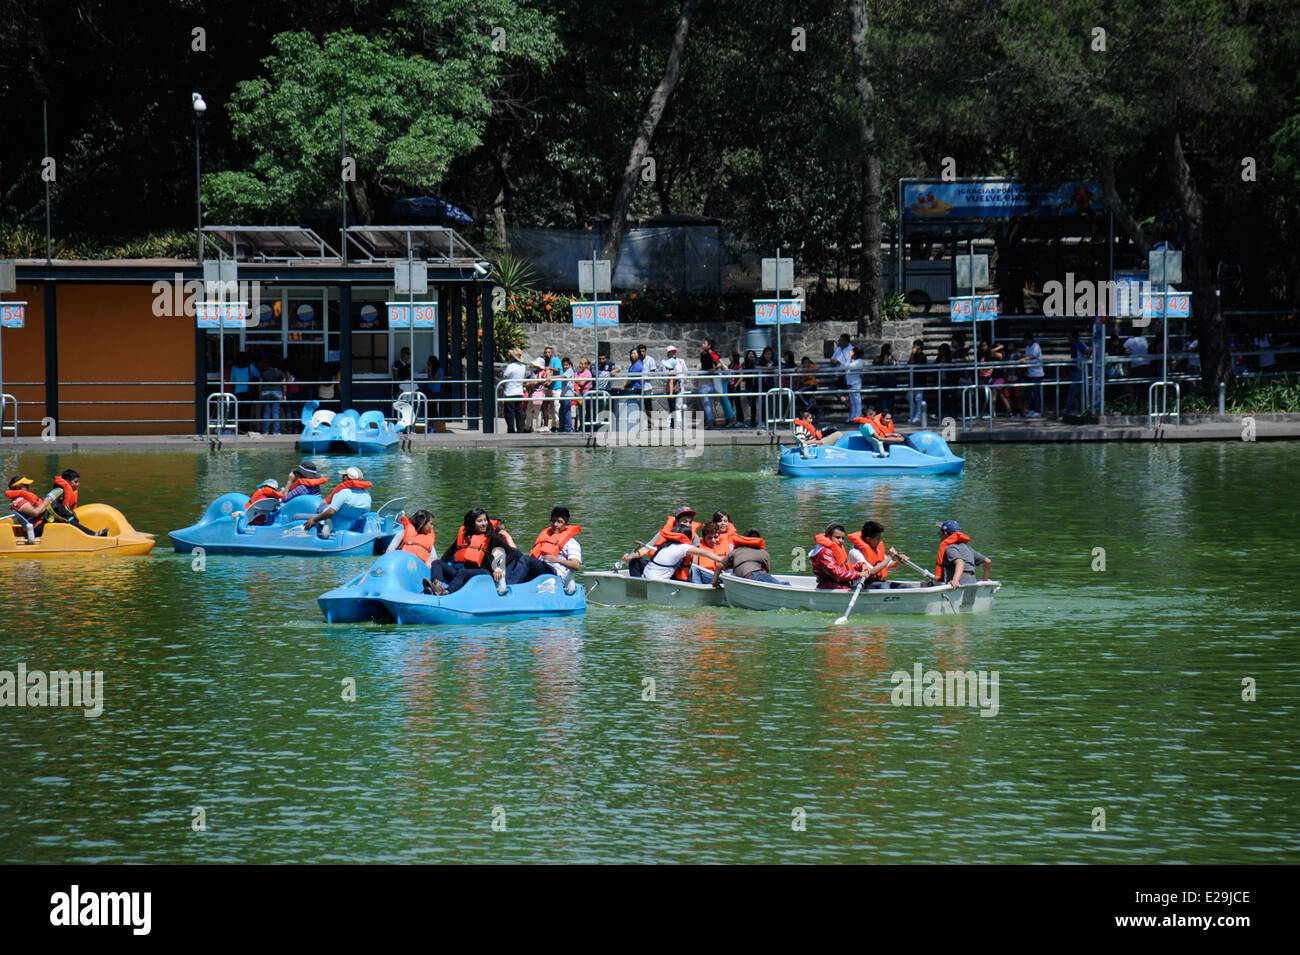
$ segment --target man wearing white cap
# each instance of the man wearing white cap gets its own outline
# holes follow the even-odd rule
[[[334,516],[345,508],[364,513],[372,509],[372,501],[369,493],[372,483],[363,479],[363,472],[358,467],[349,467],[338,472],[344,479],[331,493],[324,498],[317,513],[308,518],[304,524],[304,530],[310,530],[318,523]]]
[[[673,344],[669,344],[666,349],[667,356],[662,367],[666,378],[665,393],[668,397],[667,401],[670,418],[670,427],[674,428],[683,427],[685,376],[685,360],[678,357],[678,348]]]

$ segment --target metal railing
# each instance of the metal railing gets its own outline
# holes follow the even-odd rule
[[[429,402],[426,394],[421,391],[402,391],[397,400],[409,403],[412,409],[413,420],[409,429],[413,432],[418,428],[421,433],[427,434],[429,430]]]
[[[3,392],[0,396],[0,439],[7,432],[11,434],[16,442],[17,441],[19,420],[18,415],[18,401],[14,395]],[[12,424],[5,425],[5,408],[12,408]]]
[[[989,421],[989,430],[992,431],[995,410],[992,386],[985,384],[970,384],[962,387],[961,391],[962,411],[961,418],[963,430],[967,427],[967,421],[980,418],[979,409],[979,400],[981,396],[986,398],[988,409],[987,417]]]
[[[1148,425],[1153,426],[1161,419],[1173,417],[1175,426],[1180,426],[1181,422],[1180,412],[1181,408],[1181,390],[1178,381],[1161,379],[1151,383],[1148,392]],[[1167,398],[1170,387],[1174,390],[1175,400],[1174,411],[1169,413]],[[1161,411],[1155,411],[1155,404],[1157,391],[1160,395]]]
[[[208,396],[207,403],[207,434],[238,433],[239,420],[237,399],[235,395],[227,392],[216,392]]]

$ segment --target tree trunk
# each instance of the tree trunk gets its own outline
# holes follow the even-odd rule
[[[499,191],[493,201],[492,213],[494,225],[497,237],[497,244],[502,252],[509,253],[510,248],[504,211],[505,204],[507,200],[507,191],[510,185],[506,168],[509,161],[509,152],[504,152],[495,160],[500,182]]]
[[[648,108],[637,133],[625,171],[613,205],[609,229],[602,252],[603,257],[610,260],[612,269],[616,269],[621,243],[626,227],[627,215],[635,188],[656,129],[679,80],[681,62],[690,25],[698,5],[698,0],[685,0],[676,25],[672,44],[664,73],[650,100]]]
[[[851,40],[859,68],[855,81],[855,89],[859,98],[858,131],[862,151],[863,205],[861,223],[861,242],[858,335],[880,336],[883,310],[882,263],[880,253],[881,231],[881,163],[872,116],[874,92],[870,77],[870,61],[866,43],[868,27],[865,0],[850,0]]]
[[[1164,158],[1182,213],[1186,230],[1186,245],[1183,262],[1185,283],[1190,286],[1192,311],[1196,319],[1202,368],[1202,385],[1207,395],[1216,392],[1219,382],[1231,382],[1233,378],[1232,361],[1226,347],[1225,323],[1222,308],[1214,283],[1207,250],[1203,203],[1192,177],[1177,130],[1170,127],[1164,147]]]
[[[359,180],[349,180],[347,184],[349,202],[355,213],[353,224],[373,224],[373,207],[366,188]]]

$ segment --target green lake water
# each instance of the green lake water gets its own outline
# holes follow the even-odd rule
[[[329,458],[332,468],[361,462],[381,499],[402,495],[435,511],[440,545],[449,541],[466,509],[480,503],[528,542],[558,502],[573,509],[589,569],[605,568],[679,504],[730,510],[741,529],[758,524],[783,572],[829,521],[880,520],[889,543],[932,566],[936,520],[959,519],[1005,584],[991,613],[979,616],[856,618],[843,627],[812,613],[590,608],[585,617],[444,628],[325,625],[314,598],[368,566],[370,559],[208,557],[202,572],[170,548],[165,531],[192,524],[216,495],[284,475],[297,457],[278,452],[1,454],[5,476],[24,470],[42,486],[64,466],[81,470],[83,500],[112,503],[160,543],[148,558],[0,562],[0,668],[102,670],[105,711],[95,720],[74,709],[0,708],[0,862],[808,862],[1295,863],[1300,861],[1300,669],[1290,484],[1300,448],[1293,442],[967,447],[963,478],[815,482],[777,478],[769,449],[713,449],[694,459],[675,449],[428,450],[376,459]],[[999,712],[985,718],[974,708],[893,706],[891,672],[927,669],[999,671]],[[1243,679],[1254,680],[1257,699],[1243,701]],[[356,701],[342,699],[346,679],[355,680]],[[199,806],[207,829],[191,828]]]

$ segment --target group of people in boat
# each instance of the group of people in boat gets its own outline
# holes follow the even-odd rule
[[[859,432],[878,457],[888,457],[890,446],[906,442],[906,437],[895,431],[894,421],[889,411],[876,412],[873,408],[867,408],[865,415],[853,418],[852,422],[859,425]],[[829,427],[823,430],[816,428],[811,410],[803,410],[794,419],[796,442],[805,455],[807,447],[814,444],[832,444],[839,440],[837,428]]]
[[[81,523],[76,514],[80,483],[79,473],[72,469],[66,469],[53,479],[54,487],[42,497],[31,490],[35,482],[24,474],[10,477],[5,495],[10,504],[11,517],[24,533],[29,544],[38,543],[48,522],[65,523],[90,536],[107,536],[107,529],[92,530]]]
[[[304,530],[310,530],[318,524],[335,516],[346,508],[353,514],[369,512],[372,508],[371,490],[373,483],[365,479],[362,470],[354,466],[339,470],[338,475],[342,480],[327,494],[322,488],[330,479],[322,475],[312,462],[302,462],[289,472],[283,489],[275,478],[266,478],[250,496],[248,508],[252,513],[248,523],[257,526],[272,523],[277,507],[253,507],[263,501],[271,501],[279,505],[300,496],[309,495],[320,499],[315,512],[304,520]]]
[[[566,595],[576,593],[576,573],[582,566],[581,547],[577,539],[582,527],[571,523],[570,511],[565,506],[556,506],[551,511],[549,524],[538,533],[530,549],[526,552],[519,548],[501,520],[491,518],[484,508],[476,507],[467,512],[453,542],[437,558],[434,514],[422,508],[410,516],[401,515],[402,533],[394,538],[388,549],[409,552],[425,563],[429,572],[423,583],[425,592],[439,596],[455,593],[475,576],[491,575],[499,595],[505,596],[508,585],[526,583],[544,575],[554,575],[559,578]]]
[[[711,521],[700,524],[692,507],[684,505],[676,509],[650,541],[623,555],[631,575],[651,580],[676,580],[703,585],[720,585],[722,572],[729,571],[738,577],[786,586],[771,573],[771,559],[759,528],[752,528],[740,535],[726,510],[715,512]],[[867,520],[858,532],[848,532],[842,523],[833,523],[816,536],[809,554],[818,589],[848,590],[860,582],[864,585],[887,582],[889,571],[911,560],[883,541],[884,528],[878,521]],[[940,541],[933,574],[936,582],[958,587],[975,583],[974,568],[982,565],[985,581],[990,579],[992,559],[974,550],[957,522],[949,519],[938,525]]]

